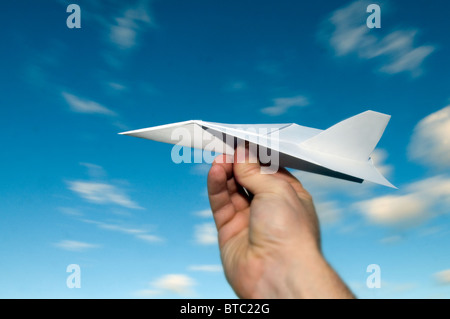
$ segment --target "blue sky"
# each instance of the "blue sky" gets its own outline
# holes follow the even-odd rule
[[[314,197],[321,221],[324,255],[360,298],[450,298],[449,212],[450,208],[450,43],[448,35],[448,1],[421,1],[308,1],[148,1],[76,1],[81,9],[81,29],[69,29],[66,25],[68,1],[35,1],[3,2],[0,9],[2,46],[0,57],[2,91],[0,122],[2,151],[0,161],[0,298],[234,298],[222,271],[206,190],[207,164],[175,164],[170,157],[172,146],[116,134],[122,131],[192,119],[228,123],[295,123],[322,129],[370,108],[393,116],[373,156],[380,169],[399,190],[366,183],[360,185],[294,171]],[[381,29],[368,29],[366,7],[373,2],[381,6]],[[68,288],[66,267],[72,263],[81,266],[81,288]],[[381,288],[366,287],[369,264],[379,264],[381,271]]]

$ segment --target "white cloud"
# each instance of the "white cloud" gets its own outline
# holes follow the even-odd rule
[[[328,20],[324,22],[322,27],[319,33],[321,40],[329,44],[337,56],[343,56],[354,54],[360,58],[365,60],[377,58],[380,63],[379,71],[390,74],[394,74],[404,72],[410,73],[411,76],[416,77],[422,74],[422,65],[425,59],[435,50],[434,46],[429,45],[415,46],[414,44],[418,31],[413,29],[400,29],[394,30],[383,37],[380,36],[366,25],[366,19],[368,15],[365,10],[371,1],[356,1],[348,5],[333,12]]]
[[[196,284],[195,280],[187,275],[181,274],[168,274],[156,279],[150,283],[150,288],[136,291],[134,294],[140,297],[153,297],[158,295],[162,295],[170,293],[186,297],[193,296],[196,294],[193,288]]]
[[[137,209],[142,209],[139,205],[133,201],[120,189],[113,185],[101,182],[83,181],[69,181],[68,183],[69,189],[76,193],[81,197],[87,201],[99,204],[113,204],[121,206],[128,208]]]
[[[198,217],[205,218],[210,218],[212,217],[212,213],[211,209],[205,209],[203,210],[194,212],[193,214]]]
[[[192,265],[187,268],[191,271],[212,272],[222,272],[223,270],[223,269],[222,265],[217,264],[213,264],[211,265]]]
[[[120,49],[129,49],[137,45],[139,34],[141,32],[147,28],[154,25],[149,12],[147,1],[140,1],[136,6],[127,8],[121,13],[120,17],[115,18],[113,23],[109,24],[109,40]]]
[[[110,116],[116,116],[117,114],[113,111],[106,107],[96,102],[89,100],[83,99],[71,94],[66,92],[62,92],[62,96],[69,105],[71,110],[78,113],[96,114],[100,114]]]
[[[278,98],[273,99],[274,105],[262,109],[261,112],[268,115],[275,116],[280,115],[285,113],[290,109],[294,107],[303,107],[309,104],[309,102],[307,98],[301,95],[298,95],[298,96]]]
[[[139,234],[141,235],[137,235],[136,237],[150,243],[160,242],[164,240],[160,237],[155,235],[147,234]]]
[[[442,109],[427,116],[418,123],[415,128],[408,147],[408,154],[410,159],[437,169],[443,169],[450,168],[450,105]]]
[[[394,244],[399,242],[404,238],[400,235],[390,235],[392,236],[388,236],[381,239],[380,240],[379,242],[383,244]]]
[[[57,247],[64,249],[64,250],[81,252],[90,249],[99,247],[99,245],[92,244],[84,242],[69,240],[63,240],[59,242],[54,244]]]
[[[195,228],[195,233],[194,235],[196,243],[203,245],[208,245],[217,244],[217,231],[214,223],[203,223],[205,224],[196,225]]]
[[[151,234],[145,229],[133,227],[126,226],[117,224],[109,223],[98,221],[87,219],[81,219],[82,222],[95,225],[99,228],[102,229],[121,233],[134,236],[134,237],[150,243],[161,242],[163,241],[163,238],[153,234]]]
[[[387,151],[383,149],[377,148],[372,152],[371,156],[370,156],[372,160],[374,165],[381,174],[387,178],[391,176],[393,170],[393,166],[388,164],[386,164],[386,160],[388,157],[388,153]]]
[[[81,161],[80,165],[86,167],[88,172],[89,177],[97,179],[103,178],[107,176],[106,172],[103,167],[95,164],[82,162]]]
[[[114,82],[109,82],[108,81],[107,86],[110,88],[116,91],[126,91],[127,89],[128,88],[124,85],[120,83]]]
[[[58,210],[62,213],[66,215],[79,217],[83,215],[84,214],[77,209],[69,207],[59,207]]]
[[[318,217],[321,225],[332,225],[337,223],[341,218],[342,210],[339,206],[339,203],[335,201],[325,201],[319,200],[315,202],[315,206]]]
[[[438,283],[446,285],[450,285],[450,269],[446,269],[446,270],[441,271],[434,274],[434,276]]]
[[[356,203],[355,208],[365,216],[370,222],[386,226],[409,226],[416,225],[427,219],[437,216],[442,212],[446,212],[450,210],[450,177],[444,176],[436,176],[409,184],[403,187],[404,191],[398,195],[389,195],[377,197]]]
[[[135,294],[142,297],[151,297],[156,295],[160,295],[164,294],[171,293],[183,296],[193,296],[195,293],[193,288],[196,284],[195,280],[187,275],[181,274],[167,274],[157,279],[150,283],[150,288],[137,291]]]
[[[187,295],[192,294],[192,288],[195,284],[195,281],[191,277],[181,274],[168,274],[154,281],[153,284],[154,287],[174,293],[182,295]]]
[[[358,203],[359,210],[368,218],[370,222],[377,224],[389,225],[398,224],[403,222],[420,221],[426,217],[429,208],[429,202],[421,198],[415,194],[408,194],[406,195],[390,195],[379,197]]]

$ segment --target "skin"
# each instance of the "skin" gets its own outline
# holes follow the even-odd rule
[[[226,278],[238,297],[243,298],[354,298],[353,294],[326,261],[321,251],[319,224],[311,195],[305,190],[300,182],[286,170],[282,168],[274,174],[260,174],[260,165],[253,154],[249,154],[248,148],[240,148],[234,153],[245,152],[245,162],[225,155],[217,156],[209,172],[207,182],[210,203],[218,233],[219,248]],[[242,187],[251,193],[251,198]]]

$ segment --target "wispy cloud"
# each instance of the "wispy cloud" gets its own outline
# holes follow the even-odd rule
[[[428,166],[434,169],[445,169],[450,168],[450,105],[442,109],[427,116],[418,123],[415,128],[408,147],[408,154],[410,159]]]
[[[235,92],[245,90],[247,87],[247,83],[243,81],[241,81],[235,80],[237,81],[232,81],[226,84],[224,88],[225,91],[231,92]]]
[[[435,280],[440,284],[446,285],[450,285],[450,269],[446,269],[436,273],[434,275]]]
[[[273,116],[277,116],[286,113],[290,109],[294,107],[303,107],[309,104],[309,100],[305,96],[299,95],[298,96],[288,97],[277,98],[273,99],[273,105],[262,109],[261,112],[268,115]]]
[[[92,23],[96,23],[101,29],[100,34],[106,35],[104,38],[115,47],[121,50],[127,50],[132,48],[137,45],[142,32],[152,27],[157,27],[151,13],[149,0],[139,0],[124,2],[112,0],[113,1],[90,1],[83,4],[83,19],[87,19]],[[63,6],[68,6],[65,1],[59,0]]]
[[[109,81],[111,82],[107,82],[107,86],[113,90],[116,91],[126,91],[127,89],[127,87],[123,84],[117,82],[113,82]]]
[[[80,220],[85,223],[96,225],[98,228],[110,231],[117,232],[125,234],[130,235],[138,239],[151,243],[162,242],[163,240],[162,238],[154,234],[150,234],[148,230],[141,228],[126,226],[121,224],[113,223],[109,223],[98,221],[87,219]]]
[[[342,217],[342,210],[340,207],[338,202],[329,200],[328,201],[318,200],[315,204],[316,211],[321,225],[333,225],[340,221]]]
[[[111,184],[99,182],[85,181],[68,181],[67,183],[70,190],[74,192],[84,199],[90,202],[100,204],[110,204],[122,206],[127,208],[136,209],[143,209],[138,204],[130,199],[122,190],[115,186]]]
[[[280,62],[276,61],[265,60],[260,62],[256,65],[256,70],[263,74],[270,76],[280,76],[282,73],[282,65]]]
[[[210,265],[192,265],[188,267],[188,270],[192,271],[209,272],[222,272],[223,270],[223,269],[222,265],[216,264],[212,264]]]
[[[108,181],[107,177],[107,173],[102,166],[95,164],[83,162],[79,164],[87,169],[87,173],[89,177],[89,180],[70,180],[66,182],[68,189],[87,201],[96,204],[113,205],[133,209],[144,209],[130,198],[123,189]]]
[[[80,165],[83,166],[87,168],[87,172],[90,178],[95,179],[102,179],[106,177],[108,175],[107,174],[103,167],[99,165],[85,162],[81,162]]]
[[[59,242],[54,244],[57,247],[66,250],[71,251],[82,252],[91,249],[100,247],[99,245],[83,242],[71,240],[63,240]]]
[[[380,65],[378,71],[389,74],[395,74],[404,72],[409,73],[413,78],[421,75],[423,71],[422,65],[424,61],[436,48],[432,45],[424,45],[416,46],[415,42],[418,34],[418,30],[413,28],[407,29],[395,29],[383,37],[373,30],[367,27],[366,22],[367,15],[366,9],[370,2],[368,1],[355,1],[344,7],[333,12],[327,20],[323,22],[319,32],[319,39],[329,45],[338,57],[350,55],[355,55],[361,59],[367,60],[376,58]],[[385,4],[381,5],[382,10]]]
[[[155,25],[149,11],[148,1],[139,1],[136,5],[125,8],[118,17],[114,18],[114,22],[108,25],[109,31],[109,40],[120,49],[129,49],[137,45],[140,32],[150,27],[154,27]]]
[[[206,209],[198,211],[197,211],[192,214],[196,216],[198,217],[205,218],[212,218],[212,213],[211,209]]]
[[[204,224],[195,225],[195,229],[194,238],[196,243],[203,245],[210,245],[217,244],[217,231],[215,226],[214,223],[202,223]]]
[[[94,101],[82,98],[64,91],[61,93],[63,97],[73,112],[81,113],[94,114],[100,114],[110,116],[118,116],[115,112],[104,106]]]

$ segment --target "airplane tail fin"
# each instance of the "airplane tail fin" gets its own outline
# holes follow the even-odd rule
[[[386,127],[390,119],[390,115],[388,115],[372,111],[366,111],[340,122],[323,131],[317,135],[303,142],[301,145],[317,151],[323,152],[350,159],[362,161],[367,161],[377,144],[383,134]]]

